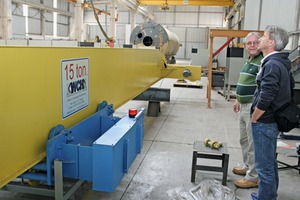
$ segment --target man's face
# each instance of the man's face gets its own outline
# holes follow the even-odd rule
[[[246,45],[246,49],[251,57],[255,56],[260,53],[260,50],[258,48],[259,43],[259,39],[256,35],[252,35],[254,36],[249,36],[251,37],[247,38]]]
[[[268,32],[264,32],[264,34],[259,40],[259,44],[258,49],[262,50],[264,49],[268,49],[270,45],[269,40],[270,42],[270,33]]]

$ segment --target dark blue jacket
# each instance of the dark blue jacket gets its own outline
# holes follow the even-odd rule
[[[257,76],[256,80],[257,84],[257,88],[255,92],[253,101],[251,109],[251,115],[256,107],[266,112],[258,119],[258,122],[267,123],[271,123],[275,122],[274,115],[274,111],[276,111],[282,106],[288,103],[291,99],[291,80],[293,84],[294,82],[290,72],[291,66],[291,62],[288,58],[289,53],[282,52],[276,53],[266,57],[261,66],[261,69]]]

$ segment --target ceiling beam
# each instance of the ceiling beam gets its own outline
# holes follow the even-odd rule
[[[167,3],[168,5],[187,6],[230,6],[230,7],[234,5],[234,2],[231,0],[136,0],[142,5],[161,5]]]
[[[217,29],[210,29],[210,36],[211,38],[216,37],[235,37],[242,38],[246,37],[248,33],[253,31],[258,32],[263,35],[264,32],[263,31],[251,30],[233,30]]]
[[[154,20],[154,16],[148,12],[147,8],[139,4],[135,1],[131,0],[119,0],[119,3],[128,8],[132,10],[134,10],[138,13],[139,13],[145,17],[149,18],[150,19]]]
[[[238,13],[239,9],[243,4],[241,0],[237,0],[233,7],[231,7],[230,11],[225,18],[227,20],[231,19],[236,13],[237,11]]]
[[[74,14],[70,12],[60,9],[46,6],[46,5],[38,3],[31,2],[27,0],[12,0],[13,3],[28,5],[30,7],[36,8],[38,9],[54,12],[58,12],[56,13],[68,16],[73,16]]]

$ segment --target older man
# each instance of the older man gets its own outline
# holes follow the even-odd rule
[[[264,57],[262,61],[261,69],[257,76],[257,87],[251,109],[251,124],[254,146],[255,164],[259,179],[258,193],[252,193],[251,196],[253,200],[276,200],[279,180],[278,175],[278,169],[276,155],[277,137],[279,133],[277,125],[274,116],[274,112],[291,100],[291,93],[290,82],[292,77],[290,75],[291,63],[288,57],[288,53],[279,52],[284,49],[288,42],[288,32],[277,26],[267,26],[263,36],[259,39],[260,43],[258,48],[263,52]]]
[[[258,177],[257,173],[255,169],[254,157],[253,142],[251,129],[250,114],[250,110],[253,98],[254,93],[256,88],[256,76],[259,70],[260,65],[263,57],[261,51],[258,49],[259,39],[261,37],[260,33],[256,32],[250,32],[245,39],[245,48],[249,54],[249,57],[244,64],[240,72],[239,80],[237,84],[236,92],[237,96],[236,100],[233,106],[233,112],[239,112],[240,145],[241,144],[243,159],[243,166],[238,166],[233,168],[233,173],[244,176],[244,179],[236,180],[234,183],[237,187],[244,188],[258,187]]]

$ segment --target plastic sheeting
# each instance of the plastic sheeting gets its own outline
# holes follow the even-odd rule
[[[224,186],[219,182],[215,180],[211,179],[207,179],[209,180],[203,180],[200,184],[193,188],[188,192],[182,187],[177,187],[167,191],[168,197],[173,200],[235,200],[235,195],[233,191],[229,188],[225,186]]]

